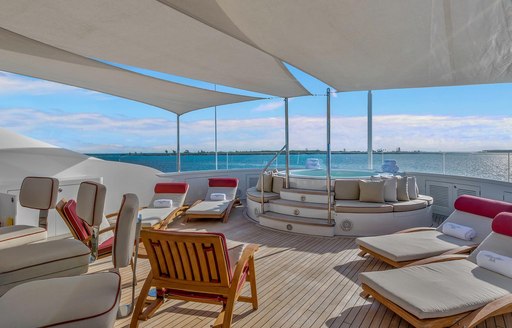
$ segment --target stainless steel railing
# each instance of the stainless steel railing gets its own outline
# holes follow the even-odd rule
[[[266,171],[269,167],[282,152],[286,149],[286,145],[284,145],[272,158],[266,165],[260,174],[260,182],[261,202],[261,213],[262,215],[265,211],[264,206],[264,175]]]

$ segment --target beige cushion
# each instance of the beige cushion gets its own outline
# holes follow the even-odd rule
[[[25,207],[42,210],[46,210],[55,207],[59,186],[59,182],[57,179],[48,177],[28,177],[23,180],[20,191],[19,200],[21,205]]]
[[[421,319],[444,317],[458,314],[477,309],[491,302],[512,292],[512,279],[480,267],[470,261],[463,260],[403,268],[387,271],[360,273],[360,281],[373,289],[394,303]]]
[[[416,199],[414,200],[405,201],[389,203],[393,206],[393,211],[396,212],[401,212],[412,211],[420,209],[426,208],[427,204],[427,202],[422,200]]]
[[[273,184],[273,178],[272,174],[265,173],[264,175],[263,173],[263,191],[268,192],[272,192]],[[256,188],[259,191],[261,191],[261,176],[260,174]]]
[[[402,233],[379,236],[357,238],[356,243],[378,254],[397,262],[416,260],[434,256],[441,254],[445,252],[461,246],[470,245],[475,243],[472,241],[468,241],[445,235],[438,231],[433,230],[422,231],[407,233]]]
[[[385,181],[382,180],[380,181],[360,180],[359,183],[360,194],[359,199],[362,202],[367,202],[384,203],[384,185]]]
[[[256,187],[252,187],[248,189],[247,188],[246,194],[248,199],[249,199],[256,202],[261,202],[261,192],[256,190]],[[270,200],[275,199],[279,199],[280,195],[276,193],[272,193],[264,192],[264,202],[268,202]]]
[[[336,200],[335,205],[335,211],[338,213],[388,213],[393,211],[393,206],[385,203],[369,203],[351,200]]]
[[[209,201],[211,199],[210,197],[212,193],[222,193],[226,195],[226,200],[229,201],[236,199],[237,187],[208,187],[207,193],[205,199]]]
[[[280,194],[281,190],[284,188],[285,184],[285,178],[280,176],[273,176],[272,187],[272,192],[275,193]]]
[[[467,259],[475,263],[476,263],[476,257],[481,250],[485,250],[493,252],[508,257],[512,257],[511,237],[497,233],[491,232],[489,236],[478,246],[478,248],[473,251]]]
[[[115,231],[113,250],[113,259],[114,267],[121,268],[128,266],[132,257],[135,242],[136,224],[139,207],[139,202],[137,196],[134,194],[128,193],[123,196],[122,204],[120,209]]]
[[[179,207],[183,206],[186,197],[186,193],[155,193],[150,202],[148,206],[150,208],[154,208],[154,204],[155,200],[162,199],[168,199],[172,200],[172,203],[173,207]]]
[[[335,181],[334,187],[335,191],[335,200],[359,200],[359,196],[360,192],[359,187],[359,179],[340,179]]]
[[[408,179],[405,177],[397,177],[397,200],[400,201],[406,201],[410,200],[408,192]]]
[[[418,194],[418,198],[417,199],[426,201],[428,204],[428,206],[431,206],[432,205],[434,201],[433,197],[425,195]]]
[[[104,206],[106,194],[106,187],[100,183],[89,181],[85,181],[80,184],[77,197],[76,214],[83,220],[91,226],[99,226],[102,220],[104,211]]]
[[[231,201],[202,201],[192,207],[185,212],[188,214],[211,215],[221,215],[225,212],[229,205]]]
[[[443,228],[444,223],[449,222],[473,228],[476,232],[476,236],[472,240],[472,244],[479,244],[491,233],[492,229],[491,227],[492,221],[490,218],[469,213],[457,210],[456,210],[436,229],[441,233]]]
[[[120,296],[120,277],[117,273],[107,272],[102,272],[81,276],[49,279],[33,281],[16,286],[0,298],[0,309],[1,325],[5,327],[43,327],[58,325],[58,327],[113,327],[116,317]]]
[[[152,227],[158,224],[174,211],[177,209],[174,207],[172,208],[145,208],[140,210],[139,213],[142,217],[142,222],[141,220],[142,227]]]
[[[408,193],[409,199],[417,199],[418,197],[419,191],[418,193],[418,188],[416,180],[416,177],[407,177],[408,181],[407,180],[408,188]]]
[[[384,201],[389,202],[396,202],[398,201],[397,196],[397,178],[395,177],[390,177],[388,178],[384,178]]]
[[[24,225],[15,225],[13,226],[0,227],[0,250],[3,249],[17,246],[31,243],[44,240],[47,238],[47,231],[43,228]]]
[[[228,253],[229,258],[230,262],[230,266],[233,273],[239,260],[246,245],[247,244],[241,243],[234,244],[233,242],[227,241]]]
[[[50,277],[54,276],[67,275],[66,270],[71,275],[86,273],[88,266],[90,253],[90,249],[81,242],[73,239],[62,239],[33,244],[24,245],[16,247],[0,250],[0,286],[3,287],[7,286],[11,288],[15,285],[32,280]],[[6,291],[4,287],[4,291],[0,290],[0,294]]]

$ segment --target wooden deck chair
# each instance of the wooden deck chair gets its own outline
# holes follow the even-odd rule
[[[509,267],[507,276],[493,265],[489,266],[490,262],[477,260],[478,253],[482,251],[489,251],[509,258],[512,262],[512,213],[501,213],[496,216],[492,223],[492,232],[471,255],[445,255],[423,260],[405,267],[386,271],[361,273],[359,277],[362,283],[363,297],[371,296],[414,326],[419,327],[474,327],[483,321],[491,317],[512,312],[512,273]]]
[[[251,244],[244,245],[228,250],[224,235],[217,233],[182,232],[151,230],[142,230],[141,237],[149,258],[151,270],[141,290],[131,322],[131,327],[137,327],[139,320],[147,320],[163,302],[165,298],[216,304],[222,305],[222,310],[215,322],[214,327],[230,327],[235,302],[239,301],[251,303],[255,311],[258,307],[254,258],[254,254],[259,246]],[[143,310],[147,294],[151,287],[165,290],[165,296],[159,298]],[[250,284],[251,296],[247,297],[240,295],[242,288],[247,280]]]
[[[414,228],[388,235],[356,238],[356,242],[361,251],[358,255],[363,256],[369,254],[395,267],[402,267],[419,260],[443,254],[468,254],[473,250],[490,234],[492,220],[499,212],[512,212],[512,204],[510,203],[466,195],[459,196],[454,204],[455,210],[438,228],[424,227]],[[446,235],[442,232],[443,225],[450,222],[473,228],[477,234],[472,240],[465,240]]]
[[[236,178],[211,178],[207,180],[209,185],[205,199],[195,202],[185,213],[184,218],[184,222],[187,222],[192,219],[211,218],[221,219],[225,223],[228,221],[229,215],[233,207],[237,201],[236,196],[239,180]],[[224,200],[217,200],[218,195]]]
[[[145,229],[149,228],[154,229],[166,229],[169,223],[184,212],[188,207],[183,205],[189,188],[188,183],[182,182],[170,182],[168,183],[156,183],[154,190],[154,194],[148,206],[142,208],[139,212],[142,218],[142,228]]]

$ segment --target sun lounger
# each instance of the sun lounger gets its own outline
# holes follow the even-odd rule
[[[512,311],[512,276],[507,276],[478,264],[477,259],[479,252],[490,251],[506,257],[512,257],[512,213],[501,213],[496,216],[492,223],[492,232],[471,255],[443,255],[419,261],[406,267],[386,271],[361,273],[359,277],[362,284],[363,291],[362,296],[371,296],[414,326],[419,327],[448,327],[456,324],[459,327],[473,327],[488,318]]]
[[[209,187],[205,199],[197,202],[188,209],[185,213],[185,223],[192,219],[209,218],[216,218],[221,219],[225,222],[227,222],[230,212],[236,200],[236,194],[238,186],[238,179],[234,178],[209,178]],[[216,194],[225,195],[225,200],[212,200],[212,196]]]
[[[142,217],[142,228],[165,229],[170,222],[185,211],[186,207],[183,206],[189,187],[188,183],[178,182],[173,182],[169,183],[156,183],[154,190],[154,195],[148,206],[139,211]],[[166,200],[172,201],[172,206],[168,207],[157,207],[159,201]]]
[[[492,220],[499,212],[512,212],[512,204],[505,202],[464,195],[455,200],[455,210],[438,229],[426,227],[410,229],[390,235],[357,238],[356,242],[361,250],[360,255],[369,254],[395,267],[401,267],[417,260],[448,253],[455,254],[470,253],[491,231]],[[443,224],[454,223],[470,227],[476,231],[476,237],[471,240],[465,240],[453,237],[443,233]]]

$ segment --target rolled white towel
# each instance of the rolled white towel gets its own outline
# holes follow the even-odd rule
[[[153,206],[156,208],[171,208],[173,203],[171,199],[158,199],[153,202]]]
[[[215,201],[225,201],[226,199],[226,194],[224,193],[211,193],[210,198],[210,200]]]
[[[489,251],[482,250],[478,253],[476,257],[477,265],[480,267],[485,268],[489,270],[506,276],[512,279],[512,258],[505,256]]]
[[[470,240],[476,237],[476,232],[473,228],[453,223],[449,222],[445,222],[447,223],[443,224],[442,231],[444,234],[465,240]]]

